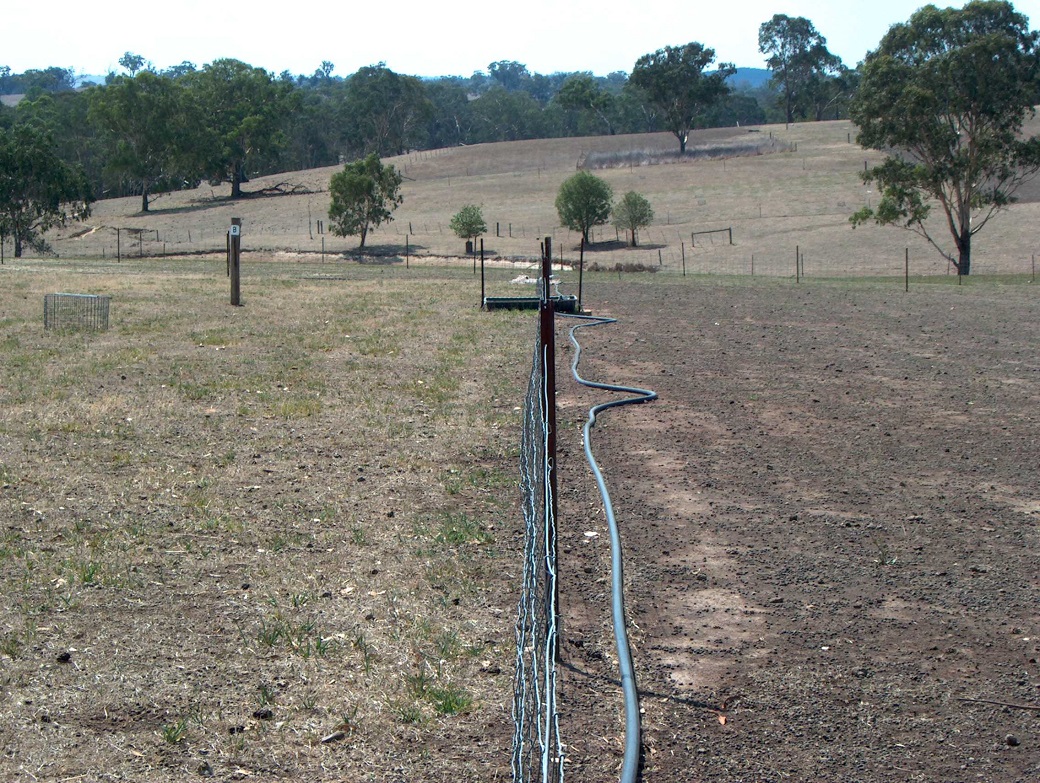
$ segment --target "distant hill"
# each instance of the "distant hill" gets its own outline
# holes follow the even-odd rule
[[[732,89],[757,89],[767,84],[772,75],[769,69],[738,67],[734,75],[728,80]]]

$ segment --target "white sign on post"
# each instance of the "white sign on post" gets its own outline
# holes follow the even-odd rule
[[[230,225],[230,236],[237,237],[241,235],[241,226],[237,225]]]

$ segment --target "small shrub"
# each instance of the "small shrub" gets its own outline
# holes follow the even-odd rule
[[[472,705],[472,697],[459,687],[452,685],[428,689],[427,697],[437,712],[443,715],[453,715],[466,712]]]
[[[186,718],[183,718],[172,724],[164,724],[161,730],[161,734],[164,741],[169,744],[178,744],[184,741],[187,737],[188,723]]]

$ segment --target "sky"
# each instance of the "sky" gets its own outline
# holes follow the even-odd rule
[[[313,74],[324,59],[335,64],[335,75],[346,76],[364,66],[382,62],[398,73],[420,76],[469,75],[495,61],[514,60],[539,73],[590,71],[597,75],[630,70],[638,57],[662,48],[696,41],[715,49],[717,62],[729,62],[741,67],[765,67],[757,46],[758,27],[777,13],[807,17],[848,67],[855,67],[894,23],[903,22],[924,3],[918,0],[733,0],[727,3],[690,0],[525,0],[518,2],[476,2],[472,0],[383,0],[311,0],[303,5],[270,3],[271,11],[255,0],[176,0],[169,2],[111,0],[102,4],[49,0],[43,20],[40,7],[26,1],[7,3],[0,22],[0,63],[17,72],[54,66],[73,69],[77,75],[122,72],[117,60],[127,51],[139,54],[159,70],[188,60],[199,66],[228,56],[274,73]],[[1040,24],[1040,0],[1017,0],[1015,8],[1030,18],[1031,29]],[[940,1],[936,5],[964,5]]]

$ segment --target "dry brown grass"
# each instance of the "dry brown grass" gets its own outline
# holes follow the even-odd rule
[[[220,267],[192,260],[158,272],[154,264],[86,265],[31,261],[6,271],[0,309],[0,519],[0,779],[179,780],[210,772],[220,779],[497,780],[508,774],[513,623],[517,579],[515,461],[518,388],[526,379],[531,330],[524,314],[480,314],[470,273],[354,269],[349,282],[325,279],[318,265],[264,265],[244,283],[245,308],[230,308]],[[42,330],[41,295],[52,290],[84,290],[113,296],[111,329],[103,334],[53,333]]]
[[[630,249],[615,241],[613,228],[598,228],[590,256],[611,267],[621,262],[664,265],[664,271],[680,272],[685,251],[687,271],[748,274],[754,257],[755,274],[794,275],[795,248],[804,254],[806,275],[900,275],[908,246],[914,274],[946,274],[946,264],[922,239],[898,229],[867,226],[853,230],[846,219],[853,211],[877,197],[858,178],[865,162],[879,159],[848,140],[856,132],[847,121],[702,131],[691,136],[691,145],[725,144],[773,135],[798,146],[792,153],[597,171],[620,194],[633,189],[646,195],[655,208],[657,223],[641,234],[641,248]],[[484,242],[488,257],[537,258],[539,238],[550,234],[566,259],[577,259],[577,235],[559,227],[553,201],[559,186],[587,153],[672,149],[677,143],[669,133],[500,143],[416,153],[388,160],[405,172],[404,201],[393,222],[370,234],[371,251],[391,263],[403,264],[406,242],[412,256],[456,257],[464,246],[447,228],[452,215],[467,202],[482,205],[490,231]],[[257,197],[230,203],[225,189],[204,188],[159,198],[151,215],[137,214],[138,199],[111,200],[97,204],[89,225],[75,226],[55,237],[54,248],[63,256],[115,256],[115,227],[143,230],[145,255],[223,251],[225,233],[233,215],[243,217],[245,256],[293,259],[321,254],[322,240],[316,222],[326,218],[328,181],[336,167],[263,178],[249,184],[255,190],[282,182],[309,188],[309,194]],[[1040,215],[1040,207],[1031,196],[996,219],[976,240],[976,270],[983,273],[1028,273],[1035,248],[1031,229]],[[735,246],[700,237],[693,248],[690,232],[733,227]],[[329,259],[353,253],[357,238],[324,237]],[[122,233],[122,253],[136,256],[142,249],[136,236]]]
[[[341,259],[356,241],[327,238],[329,263],[319,264],[320,237],[308,230],[327,208],[323,193],[231,201],[207,190],[163,197],[151,215],[136,215],[134,200],[98,203],[89,234],[81,226],[53,239],[62,259],[30,259],[0,267],[0,591],[0,778],[19,781],[71,779],[157,781],[212,774],[220,779],[497,780],[508,778],[509,706],[515,596],[518,584],[516,488],[517,406],[529,363],[530,313],[479,314],[469,262],[442,261],[461,245],[445,226],[463,202],[483,203],[488,221],[517,236],[486,239],[489,252],[508,258],[538,256],[537,236],[548,233],[571,259],[575,237],[555,227],[554,194],[583,151],[675,143],[664,135],[529,142],[422,153],[397,160],[409,178],[398,219],[372,236],[378,255],[361,266]],[[864,157],[841,123],[768,129],[799,145],[796,154],[602,172],[617,192],[638,189],[652,199],[660,219],[634,251],[606,244],[589,255],[604,268],[664,261],[662,273],[638,281],[679,290],[680,245],[691,231],[733,226],[737,246],[685,247],[691,270],[737,271],[755,254],[757,272],[791,275],[795,245],[801,246],[809,275],[837,269],[897,273],[908,236],[894,229],[849,229],[845,217],[868,196],[857,178]],[[158,231],[171,254],[220,249],[232,215],[245,219],[243,309],[230,308],[222,256],[112,261],[113,225]],[[104,334],[44,333],[40,299],[54,290],[112,295],[112,329]],[[980,236],[978,256],[982,270],[1027,271],[1036,203],[1017,205]],[[333,169],[273,177],[323,189]],[[401,255],[409,222],[411,248],[424,254],[405,271]],[[941,273],[933,253],[916,244],[914,262]],[[493,270],[489,294],[507,286],[512,270]]]

